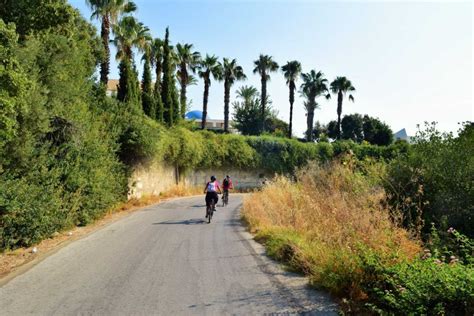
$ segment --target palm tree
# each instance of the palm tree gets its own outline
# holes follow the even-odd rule
[[[181,86],[180,98],[181,110],[181,117],[184,118],[186,110],[187,103],[186,102],[186,88],[188,84],[189,78],[188,80],[189,75],[188,70],[192,71],[194,73],[198,64],[200,60],[200,53],[196,51],[194,52],[192,51],[193,45],[191,44],[182,44],[178,43],[176,46],[176,53],[177,53],[179,69],[178,72],[179,81]]]
[[[204,83],[203,106],[203,110],[201,126],[202,129],[205,129],[206,124],[208,101],[209,93],[209,89],[211,85],[211,76],[217,81],[220,77],[221,73],[221,69],[218,61],[218,57],[214,55],[211,56],[206,53],[206,57],[202,60],[200,62],[198,66],[198,73],[199,77],[203,79]]]
[[[144,26],[143,23],[137,21],[134,17],[130,16],[126,16],[121,19],[117,24],[113,26],[114,39],[113,42],[117,48],[117,52],[116,57],[117,60],[126,60],[132,63],[133,59],[133,51],[132,51],[134,47],[138,48],[140,51],[144,51],[147,44],[147,42],[151,41],[151,36],[148,27]]]
[[[289,87],[289,93],[290,111],[289,124],[288,137],[291,138],[292,136],[292,122],[293,114],[294,94],[296,87],[295,83],[297,79],[300,75],[302,68],[300,62],[295,60],[293,61],[289,61],[281,68],[284,74],[284,76]]]
[[[329,91],[327,85],[327,79],[324,78],[324,75],[321,71],[317,72],[314,70],[312,70],[308,73],[303,73],[301,76],[303,82],[301,86],[301,93],[306,99],[304,104],[307,111],[307,140],[312,142],[313,138],[313,131],[314,111],[318,106],[316,98],[322,95],[324,95],[328,100],[330,97]]]
[[[330,85],[331,92],[338,95],[337,106],[337,113],[338,117],[337,124],[337,138],[340,139],[341,135],[341,120],[342,108],[343,98],[346,93],[356,91],[352,84],[350,80],[345,77],[337,77]],[[350,93],[348,97],[350,101],[354,102],[354,97]]]
[[[140,100],[140,91],[135,67],[133,61],[133,48],[136,47],[141,51],[145,51],[147,44],[151,39],[148,28],[131,16],[125,16],[117,24],[113,26],[114,39],[113,42],[117,48],[116,59],[120,60],[119,68],[120,72],[119,84],[117,94],[117,98],[121,101],[125,101],[133,103]]]
[[[237,97],[243,100],[246,107],[255,99],[259,96],[258,90],[255,87],[251,86],[242,86],[235,92],[237,93]]]
[[[269,73],[277,71],[279,67],[277,63],[273,60],[272,56],[266,55],[261,54],[258,60],[254,61],[254,67],[253,73],[258,73],[261,77],[261,102],[262,124],[262,131],[264,131],[265,125],[264,127],[265,121],[265,104],[267,100],[267,91],[266,87],[267,81],[271,79]]]
[[[119,16],[123,14],[132,12],[136,10],[136,6],[133,1],[123,0],[86,0],[86,2],[93,11],[91,18],[101,19],[101,36],[105,54],[104,59],[101,63],[100,76],[100,81],[106,85],[108,81],[108,75],[110,71],[110,58],[109,37],[111,25],[115,24]]]
[[[236,59],[231,60],[224,58],[222,63],[219,62],[222,72],[221,80],[224,80],[224,130],[227,134],[228,130],[229,120],[229,112],[230,90],[231,86],[238,80],[245,80],[246,76],[243,71],[242,67],[238,65]]]

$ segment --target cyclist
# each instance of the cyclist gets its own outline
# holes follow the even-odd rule
[[[223,194],[223,198],[226,194],[227,196],[227,201],[228,203],[229,191],[231,189],[233,189],[233,184],[231,179],[229,175],[226,175],[226,176],[222,182],[224,195]]]
[[[211,201],[214,200],[214,205],[216,205],[218,201],[218,193],[220,194],[222,193],[219,184],[216,180],[215,176],[211,176],[210,180],[206,185],[204,192],[206,195],[205,199],[206,203],[206,218],[208,217],[208,213],[207,211],[211,206]]]

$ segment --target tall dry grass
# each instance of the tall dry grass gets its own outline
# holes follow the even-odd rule
[[[363,267],[363,262],[368,254],[374,254],[388,265],[412,258],[420,251],[420,244],[410,238],[408,232],[398,227],[391,221],[388,210],[383,209],[381,201],[384,197],[384,192],[372,180],[348,167],[337,163],[324,167],[313,164],[298,173],[296,183],[284,177],[277,177],[260,192],[252,194],[244,200],[243,217],[249,224],[250,229],[265,243],[270,254],[286,261],[292,266],[307,273],[315,284],[325,287],[338,294],[348,295],[352,298],[363,297],[363,293],[358,286],[363,278],[367,277]]]

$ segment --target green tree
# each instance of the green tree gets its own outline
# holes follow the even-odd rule
[[[155,102],[156,116],[156,120],[159,122],[164,122],[163,111],[164,111],[163,107],[163,103],[161,94],[162,74],[163,50],[163,42],[160,38],[156,38],[152,41],[151,48],[151,64],[155,69],[155,84],[153,93]]]
[[[147,42],[151,40],[149,29],[139,22],[132,16],[124,16],[117,24],[113,26],[114,39],[113,42],[117,48],[116,59],[120,60],[119,69],[119,75],[120,75],[117,95],[118,101],[126,102],[133,106],[139,106],[140,100],[140,92],[137,73],[133,61],[133,48],[136,47],[142,51],[145,49]]]
[[[49,0],[51,1],[37,0],[20,1],[12,0],[2,0],[0,3],[0,18],[6,23],[14,22],[16,26],[16,31],[19,35],[21,41],[26,40],[27,36],[41,32],[62,27],[64,31],[73,28],[73,20],[76,16],[75,9],[66,5],[64,0]]]
[[[214,55],[211,56],[206,54],[205,58],[201,60],[198,66],[198,73],[199,77],[203,79],[204,83],[203,104],[203,110],[201,126],[202,129],[205,129],[207,116],[208,99],[209,95],[209,89],[211,85],[211,77],[218,81],[221,76],[222,70],[219,65],[218,61],[218,57]]]
[[[178,64],[179,68],[178,73],[179,82],[181,86],[180,96],[181,114],[181,118],[185,118],[186,109],[187,105],[186,90],[191,81],[189,71],[195,73],[198,66],[201,58],[200,53],[196,51],[192,52],[193,46],[192,44],[182,44],[178,43],[176,46],[176,51],[178,60]]]
[[[244,106],[249,106],[254,103],[255,99],[259,98],[259,93],[257,89],[253,86],[244,86],[246,85],[242,86],[236,91],[237,97],[243,101]]]
[[[161,94],[163,106],[163,111],[164,121],[168,126],[172,126],[177,121],[176,118],[179,117],[179,101],[177,100],[177,96],[175,82],[175,66],[173,49],[170,45],[169,40],[169,29],[166,27],[165,38],[163,45],[163,61],[162,65],[163,69],[163,78],[161,88]]]
[[[349,115],[345,115],[342,120],[341,123],[342,132],[341,133],[342,139],[349,139],[359,143],[364,140],[363,117],[359,114],[353,114]],[[336,136],[337,134],[337,126],[336,128]]]
[[[133,1],[123,0],[86,0],[86,3],[89,5],[93,12],[91,18],[95,18],[101,20],[101,35],[104,52],[104,57],[100,66],[100,80],[105,86],[107,83],[110,70],[110,58],[109,37],[111,26],[116,23],[119,17],[123,14],[130,13],[136,10],[136,6]]]
[[[151,43],[148,43],[145,48],[145,52],[142,58],[144,61],[144,66],[142,76],[141,89],[142,99],[142,108],[146,115],[153,119],[157,119],[156,103],[154,97],[152,85],[151,64]]]
[[[230,90],[235,81],[242,80],[246,80],[246,75],[245,75],[242,67],[237,64],[237,60],[235,59],[230,60],[224,57],[223,63],[219,63],[219,66],[222,70],[222,75],[221,80],[224,80],[224,130],[227,134],[229,125],[229,110],[230,94]]]
[[[15,31],[15,25],[11,23],[7,25],[0,18],[0,159],[0,174],[3,169],[2,164],[8,159],[2,155],[4,146],[14,138],[18,127],[17,117],[24,101],[28,81],[26,75],[23,71],[15,55],[15,51],[17,47],[18,36]]]
[[[388,125],[380,121],[379,119],[371,117],[367,115],[364,115],[363,120],[363,128],[364,140],[372,144],[384,146],[389,145],[393,142],[393,132]]]
[[[327,85],[327,79],[324,78],[324,75],[321,71],[317,72],[314,70],[312,70],[308,73],[303,73],[301,76],[303,82],[300,89],[302,95],[306,100],[304,103],[307,113],[307,129],[306,136],[308,141],[313,141],[313,130],[314,112],[318,105],[316,100],[319,96],[324,95],[328,100],[330,97],[329,91]]]
[[[334,140],[337,139],[338,135],[338,131],[337,130],[338,126],[337,121],[330,121],[327,125],[327,136],[332,139]]]
[[[337,113],[338,117],[337,122],[337,138],[339,139],[341,136],[341,115],[342,111],[343,97],[349,92],[356,91],[352,84],[350,80],[345,77],[337,77],[332,83],[331,81],[330,88],[332,93],[337,94],[338,98],[337,99]],[[350,101],[354,102],[354,97],[350,93],[348,97]]]
[[[286,82],[289,87],[289,92],[290,112],[289,123],[288,134],[288,138],[292,138],[292,129],[293,111],[294,97],[296,86],[295,82],[301,74],[302,68],[300,62],[295,60],[293,61],[289,61],[281,68],[284,74]]]
[[[274,61],[272,56],[260,54],[259,59],[254,61],[254,66],[253,73],[258,73],[261,78],[261,105],[262,119],[265,115],[265,103],[267,99],[267,83],[270,79],[270,72],[276,72],[279,68],[278,64]],[[265,127],[265,123],[263,120],[261,123],[263,131]]]

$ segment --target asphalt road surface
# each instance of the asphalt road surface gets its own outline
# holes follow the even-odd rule
[[[225,314],[254,315],[282,313],[295,314],[337,315],[337,306],[327,294],[308,288],[305,279],[285,271],[277,264],[265,256],[263,247],[254,242],[239,220],[239,208],[242,202],[242,195],[231,195],[229,206],[218,208],[210,225],[205,220],[204,197],[183,198],[148,207],[109,225],[84,238],[67,245],[26,272],[18,276],[0,288],[0,315],[25,315],[29,314],[48,315],[195,315],[221,315]]]

